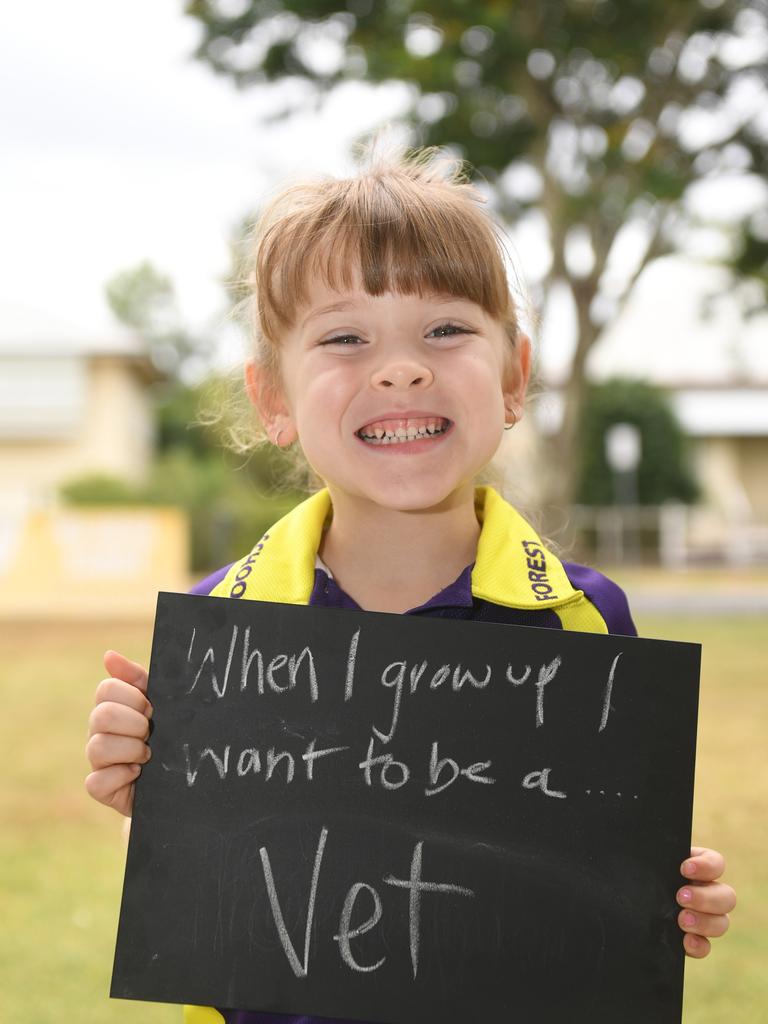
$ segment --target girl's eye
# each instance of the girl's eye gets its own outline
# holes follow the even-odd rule
[[[440,337],[449,337],[455,334],[459,334],[470,333],[466,329],[456,325],[447,323],[434,328],[430,334],[434,334],[436,332],[441,332]],[[451,332],[449,333],[441,333],[443,332]]]
[[[349,334],[332,337],[319,342],[320,346],[332,345],[336,344],[349,347],[355,347],[361,344],[366,344],[358,336]],[[467,329],[454,324],[446,323],[433,329],[429,335],[434,335],[439,332],[438,337],[450,337],[459,334],[465,334],[472,333]]]
[[[321,346],[333,344],[350,345],[354,345],[360,341],[359,337],[354,335],[343,335],[324,340],[319,343]]]

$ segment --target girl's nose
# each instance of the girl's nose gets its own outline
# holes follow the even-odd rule
[[[431,385],[434,379],[434,375],[427,365],[415,360],[401,360],[384,365],[373,373],[371,381],[373,387],[380,389],[394,388],[400,390],[423,389]]]

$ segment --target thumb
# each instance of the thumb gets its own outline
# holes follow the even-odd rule
[[[103,663],[110,676],[135,686],[146,694],[148,675],[147,670],[139,664],[128,659],[116,651],[108,650],[104,656]]]

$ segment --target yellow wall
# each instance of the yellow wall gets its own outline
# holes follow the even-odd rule
[[[696,473],[702,489],[704,502],[734,524],[747,523],[768,524],[768,439],[756,437],[752,438],[702,438],[697,441],[694,450]]]
[[[752,509],[754,521],[768,525],[768,439],[756,437],[738,439],[738,457],[741,478]]]
[[[138,482],[146,475],[152,450],[153,428],[147,387],[131,364],[117,357],[90,358],[87,367],[86,397],[77,430],[58,439],[7,439],[0,442],[0,484],[5,495],[44,496],[55,492],[61,483],[81,475],[99,472]]]
[[[6,516],[0,524],[0,619],[152,618],[158,590],[185,591],[188,585],[188,534],[186,518],[180,510],[172,508],[116,508],[112,509],[66,509],[37,512],[14,519]]]

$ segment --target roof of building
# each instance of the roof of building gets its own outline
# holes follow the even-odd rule
[[[0,357],[37,356],[41,357],[52,356],[116,356],[146,360],[148,355],[145,343],[138,333],[120,325],[103,330],[86,325],[76,324],[49,311],[42,304],[34,307],[3,302],[0,306]]]
[[[673,406],[681,425],[687,434],[697,437],[768,437],[768,390],[759,388],[707,389],[679,389],[672,394]]]
[[[730,278],[721,268],[707,266],[677,257],[658,260],[645,271],[621,314],[606,330],[590,355],[588,366],[593,379],[604,380],[614,376],[638,377],[668,388],[725,387],[768,387],[768,313],[746,317]]]

